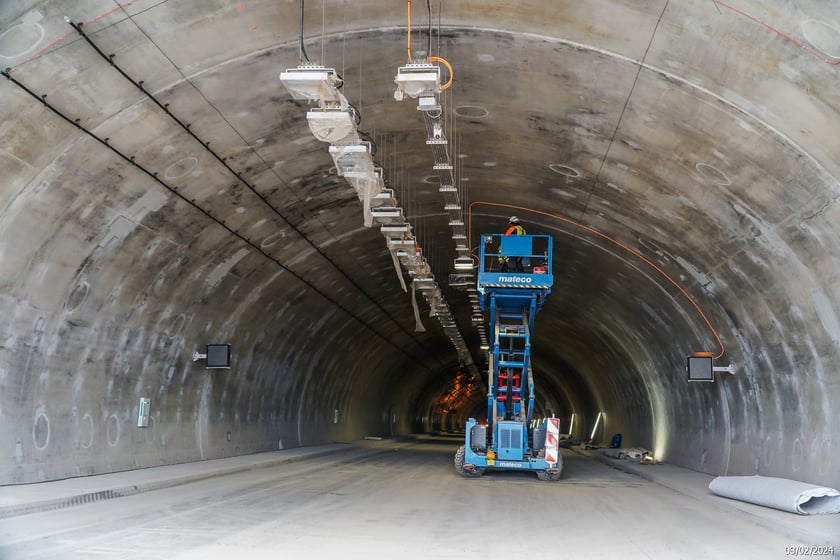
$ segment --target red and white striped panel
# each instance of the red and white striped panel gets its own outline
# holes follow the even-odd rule
[[[546,447],[545,458],[546,462],[553,466],[558,463],[559,435],[559,424],[560,422],[558,418],[548,418],[546,426]]]

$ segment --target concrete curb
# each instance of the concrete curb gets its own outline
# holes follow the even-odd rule
[[[347,443],[345,448],[337,448],[333,447],[287,457],[279,456],[274,459],[222,468],[197,474],[185,475],[133,485],[116,486],[96,492],[79,494],[52,499],[29,502],[6,506],[0,506],[0,519],[60,509],[106,500],[130,496],[143,493],[252,470],[272,467],[284,463],[294,462],[333,453],[341,453],[360,448]],[[377,448],[372,454],[382,451]]]

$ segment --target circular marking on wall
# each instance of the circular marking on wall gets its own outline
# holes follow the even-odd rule
[[[764,467],[770,467],[772,464],[772,451],[774,444],[772,438],[767,437],[763,444],[763,463]]]
[[[49,421],[47,417],[44,413],[39,413],[33,426],[33,439],[35,447],[40,450],[46,448],[49,443],[50,431]]]
[[[41,41],[45,35],[45,31],[43,27],[36,23],[21,23],[10,28],[0,35],[0,56],[7,58],[15,58],[26,54],[33,50]]]
[[[495,167],[497,166],[497,162],[491,161],[486,161],[481,164],[485,167]]]
[[[82,448],[87,449],[91,447],[94,437],[94,429],[92,417],[88,412],[83,417],[78,429],[78,439]]]
[[[489,62],[493,62],[497,59],[491,54],[482,53],[482,54],[477,55],[477,59],[482,62],[489,63]]]
[[[819,474],[823,475],[827,473],[828,469],[827,465],[829,465],[831,461],[831,453],[830,444],[828,440],[824,440],[820,448],[820,451],[817,462]]]
[[[555,164],[549,164],[549,168],[556,173],[565,176],[573,178],[577,178],[581,176],[581,173],[576,169],[566,165],[553,163]]]
[[[65,302],[64,307],[67,312],[72,312],[79,308],[85,300],[89,292],[89,283],[85,280],[79,280],[71,290]]]
[[[794,441],[792,448],[792,467],[793,471],[798,471],[800,467],[803,454],[802,445],[800,439],[796,438]]]
[[[106,425],[107,442],[111,447],[115,446],[119,443],[120,435],[120,422],[118,418],[114,413],[108,419]]]
[[[236,213],[241,214],[246,212],[246,208],[241,206],[236,208]]]
[[[484,108],[479,106],[469,105],[464,105],[454,108],[454,114],[458,117],[472,119],[481,119],[487,117],[490,113]]]
[[[703,177],[709,181],[718,185],[724,186],[728,186],[732,184],[728,176],[719,169],[712,165],[702,162],[698,162],[695,166],[698,172],[700,172]]]
[[[431,175],[424,177],[422,180],[423,183],[434,184],[439,184],[440,182],[440,177],[437,175]]]
[[[840,28],[823,21],[811,19],[802,22],[800,26],[804,37],[815,49],[831,59],[840,60]]]
[[[151,444],[155,443],[156,437],[156,423],[154,417],[150,415],[149,418],[149,423],[147,428],[145,428],[145,440],[147,444]]]
[[[174,179],[185,175],[195,169],[198,163],[198,158],[194,156],[188,156],[177,161],[169,165],[164,172],[164,177],[167,179]]]
[[[271,235],[264,239],[261,244],[261,248],[267,248],[277,243],[281,239],[285,236],[285,232],[277,232]]]

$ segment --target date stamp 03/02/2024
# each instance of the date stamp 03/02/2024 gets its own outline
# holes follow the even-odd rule
[[[786,556],[829,556],[834,555],[834,546],[830,545],[829,546],[807,545],[792,545],[784,547],[784,552]]]

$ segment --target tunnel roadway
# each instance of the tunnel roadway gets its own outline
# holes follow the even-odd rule
[[[0,560],[117,558],[121,559],[312,558],[485,558],[490,554],[583,558],[785,558],[787,547],[816,544],[807,537],[796,539],[773,522],[760,524],[726,500],[715,498],[697,488],[676,488],[609,466],[576,452],[564,450],[564,479],[558,483],[542,483],[527,473],[491,472],[476,480],[461,479],[453,472],[452,457],[460,439],[452,434],[355,443],[333,452],[302,456],[298,460],[213,477],[168,488],[66,508],[0,519]],[[801,518],[784,514],[777,519],[824,524],[832,519]],[[133,472],[153,477],[155,469]],[[687,479],[706,476],[688,471]]]

